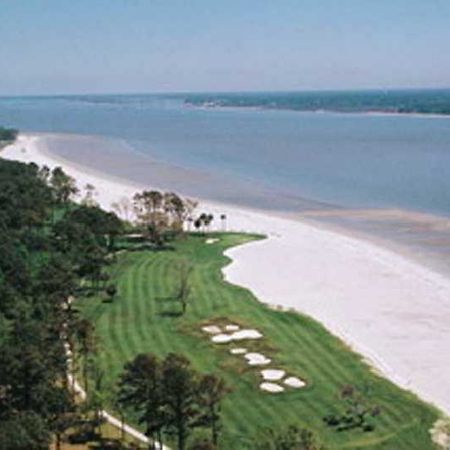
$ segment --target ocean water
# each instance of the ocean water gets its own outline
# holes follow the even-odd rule
[[[0,125],[16,127],[23,131],[67,133],[84,136],[55,136],[49,142],[49,149],[61,157],[129,180],[183,193],[187,195],[287,214],[347,233],[374,240],[450,276],[450,117],[297,111],[275,108],[209,107],[192,106],[188,95],[111,95],[95,96],[0,98]]]
[[[156,173],[145,168],[155,160],[168,167],[177,166],[191,172],[176,187],[194,195],[269,209],[295,211],[318,207],[345,208],[397,208],[450,216],[450,119],[435,117],[304,112],[281,110],[230,108],[198,108],[185,104],[187,97],[182,95],[113,95],[107,96],[93,96],[6,98],[0,99],[0,124],[28,131],[46,131],[95,135],[109,138],[109,144],[99,142],[86,153],[67,145],[55,150],[70,159],[142,182],[153,183]],[[130,164],[122,164],[126,158]]]

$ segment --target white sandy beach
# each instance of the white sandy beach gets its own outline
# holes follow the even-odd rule
[[[295,309],[316,319],[367,358],[378,370],[398,384],[415,392],[422,398],[435,404],[447,413],[450,413],[450,300],[450,280],[397,254],[368,242],[347,237],[332,231],[317,228],[301,222],[225,205],[219,205],[201,201],[202,210],[210,211],[217,216],[223,213],[227,214],[228,229],[266,234],[268,239],[229,250],[227,254],[234,261],[224,270],[227,280],[250,288],[259,299],[267,303]],[[150,187],[133,185],[58,159],[45,151],[45,135],[21,135],[16,143],[0,153],[1,157],[53,167],[59,164],[78,181],[79,188],[89,183],[94,185],[99,193],[96,199],[105,209],[111,209],[111,204],[123,197],[130,197],[138,190]]]

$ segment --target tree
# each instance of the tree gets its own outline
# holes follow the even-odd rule
[[[106,288],[106,292],[108,296],[110,302],[112,302],[114,299],[117,293],[117,288],[115,285],[111,284]]]
[[[147,191],[134,194],[133,200],[134,210],[137,218],[137,222],[144,228],[150,241],[157,244],[162,242],[161,236],[163,236],[165,232],[170,231],[174,234],[182,234],[185,223],[191,215],[197,204],[197,203],[188,199],[184,199],[175,193],[171,192]]]
[[[112,212],[106,212],[96,206],[90,206],[82,205],[69,213],[65,219],[71,223],[79,224],[90,231],[95,237],[98,244],[109,251],[113,250],[115,239],[123,230],[123,225],[119,218]]]
[[[185,203],[181,197],[176,194],[171,192],[172,193],[165,193],[163,198],[164,200],[164,211],[169,214],[170,220],[170,224],[172,228],[178,231],[183,231],[183,226],[184,220],[187,219],[186,212],[187,212]]]
[[[224,381],[220,378],[212,374],[208,374],[201,378],[199,386],[199,404],[203,411],[200,420],[203,425],[211,428],[211,435],[214,446],[218,446],[218,440],[220,428],[219,424],[220,420],[220,403],[223,398],[229,391],[226,386]]]
[[[166,407],[168,431],[176,435],[178,450],[185,450],[187,439],[192,428],[196,427],[196,421],[199,416],[199,409],[197,401],[198,383],[195,373],[191,368],[189,360],[182,356],[171,353],[167,357],[163,362],[162,373],[164,400]]]
[[[339,414],[329,414],[323,418],[324,422],[331,427],[336,427],[337,431],[342,431],[359,428],[367,432],[373,431],[375,426],[371,419],[375,418],[381,413],[381,409],[376,405],[372,404],[368,398],[369,388],[361,390],[352,385],[345,385],[340,389],[339,396],[343,406],[343,411]]]
[[[76,322],[75,327],[75,336],[78,342],[79,346],[79,351],[83,359],[83,380],[85,391],[88,392],[89,359],[95,350],[96,348],[95,328],[92,322],[85,318],[81,318]]]
[[[55,434],[56,440],[55,444],[56,450],[60,450],[62,437],[65,432],[76,423],[77,418],[76,413],[76,408],[72,397],[67,389],[60,387],[58,387],[52,391],[52,395],[47,396],[46,400],[48,404],[51,414],[49,422],[51,431]]]
[[[133,409],[138,415],[139,423],[145,424],[145,434],[149,438],[150,442],[149,448],[155,450],[157,440],[161,447],[163,430],[166,424],[166,418],[163,399],[162,374],[162,369],[160,360],[156,356],[149,354],[139,354],[132,361],[127,363],[121,376],[119,382],[118,402],[123,406]]]
[[[27,165],[21,163],[1,159],[0,170],[0,183],[1,187],[0,192],[0,222],[1,226],[4,230],[8,229],[8,234],[16,236],[21,230],[41,227],[48,218],[52,205],[52,191],[39,176],[39,168],[35,165],[31,164]]]
[[[57,205],[62,205],[66,206],[71,199],[78,193],[78,189],[76,185],[75,179],[66,174],[61,167],[57,167],[52,170],[50,181],[50,185],[52,186],[55,197],[55,201]]]
[[[51,437],[45,422],[36,412],[30,411],[24,411],[17,414],[6,420],[0,422],[0,449],[11,450],[40,450],[49,448]]]
[[[207,221],[207,214],[205,213],[201,213],[198,219],[199,220],[201,225],[203,228],[203,232],[205,232],[205,229]]]
[[[192,267],[186,260],[182,260],[178,266],[178,286],[177,291],[175,297],[180,303],[182,308],[182,315],[186,312],[188,302],[191,292],[191,287],[189,278],[192,271]]]
[[[5,143],[3,142],[11,143],[15,141],[17,137],[19,131],[15,129],[9,128],[0,127],[0,143]]]
[[[94,433],[98,435],[100,426],[104,420],[102,413],[106,399],[105,393],[103,389],[103,382],[104,374],[95,358],[90,358],[88,361],[88,367],[87,367],[90,378],[93,381],[91,390],[87,399],[87,406],[89,410],[94,412],[93,427]]]
[[[130,214],[133,209],[133,205],[131,201],[126,197],[121,197],[121,199],[117,202],[115,202],[111,203],[111,207],[116,211],[118,215],[124,219],[125,221],[129,222],[130,218]]]
[[[196,231],[199,231],[201,229],[202,225],[202,220],[199,218],[198,218],[194,220],[194,229],[195,227]]]
[[[89,207],[97,207],[98,205],[94,198],[97,194],[95,187],[92,184],[88,183],[84,186],[85,193],[84,197],[82,200],[82,204]]]
[[[209,228],[213,220],[214,220],[214,216],[211,214],[201,213],[194,223],[194,225],[197,228],[203,227],[203,231],[205,232],[207,228]],[[197,227],[195,222],[197,221],[198,225]]]
[[[196,439],[189,447],[189,450],[216,450],[217,448],[213,443],[207,439],[202,438],[198,438],[200,439]]]
[[[221,214],[220,217],[222,225],[222,231],[226,231],[226,222],[227,218],[226,214]]]
[[[321,450],[323,447],[318,443],[314,434],[309,430],[300,428],[294,425],[290,425],[286,429],[279,431],[275,431],[272,429],[267,429],[265,435],[255,448],[259,450]]]
[[[204,220],[205,225],[208,229],[209,231],[210,226],[214,219],[214,216],[211,214],[207,214]]]

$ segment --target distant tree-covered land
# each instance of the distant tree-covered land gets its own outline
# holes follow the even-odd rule
[[[269,109],[282,109],[304,111],[368,112],[403,113],[436,114],[450,115],[450,89],[429,90],[384,90],[362,91],[321,91],[299,92],[260,93],[230,93],[196,94],[188,95],[185,99],[185,103],[193,106],[214,107],[247,107]]]

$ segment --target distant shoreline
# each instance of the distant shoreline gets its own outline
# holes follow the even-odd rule
[[[252,106],[228,105],[206,105],[186,102],[184,106],[198,109],[202,109],[211,111],[218,110],[225,110],[272,111],[289,111],[299,113],[324,114],[337,115],[360,116],[379,116],[394,117],[417,118],[441,118],[446,119],[450,118],[450,113],[420,112],[399,112],[383,110],[350,110],[328,109],[298,109],[286,107]]]
[[[248,108],[275,111],[277,110],[316,113],[349,114],[365,114],[388,115],[410,117],[450,117],[450,89],[396,89],[320,91],[253,92],[237,92],[201,93],[185,94],[184,103],[193,106],[213,109],[230,107],[242,109]]]

